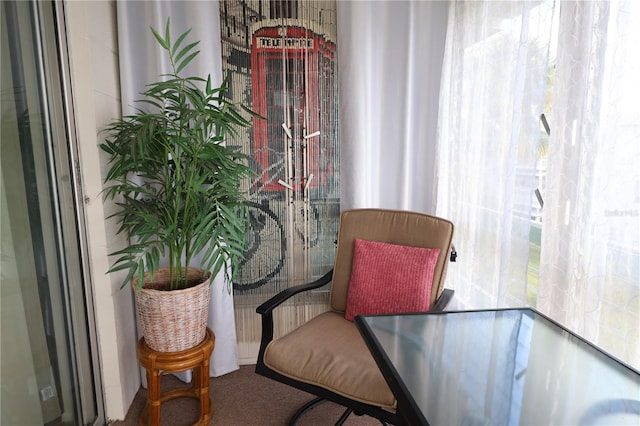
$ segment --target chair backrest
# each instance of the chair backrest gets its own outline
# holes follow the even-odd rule
[[[334,311],[342,312],[346,310],[348,287],[350,278],[354,244],[354,238],[416,247],[431,248],[440,248],[440,253],[435,268],[430,307],[443,291],[446,267],[452,240],[454,226],[452,222],[438,217],[416,212],[376,209],[354,209],[341,212],[338,236],[338,241],[331,290],[331,307]]]

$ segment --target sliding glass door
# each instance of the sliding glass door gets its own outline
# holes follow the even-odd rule
[[[0,425],[61,425],[94,424],[103,421],[96,360],[92,356],[93,337],[88,289],[83,273],[81,223],[76,200],[72,142],[72,116],[65,104],[64,26],[58,21],[61,4],[46,2],[3,1],[1,5],[1,104],[0,219],[1,224],[0,287],[0,345],[1,390]]]

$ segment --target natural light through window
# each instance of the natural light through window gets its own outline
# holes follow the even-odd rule
[[[450,9],[440,105],[438,152],[438,213],[456,222],[457,265],[448,271],[449,282],[454,282],[458,308],[486,308],[531,305],[582,336],[638,368],[640,364],[640,148],[640,54],[640,1],[620,1],[455,2]]]

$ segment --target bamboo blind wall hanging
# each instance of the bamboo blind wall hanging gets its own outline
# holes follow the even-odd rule
[[[234,282],[234,297],[239,344],[251,344],[260,340],[260,327],[255,307],[282,289],[310,281],[324,274],[333,267],[339,212],[339,162],[336,33],[336,1],[308,0],[226,0],[220,2],[220,13],[223,62],[223,77],[227,79],[231,99],[246,103],[266,119],[254,119],[254,126],[228,143],[240,146],[249,155],[251,168],[255,171],[254,177],[246,183],[248,189],[251,225],[246,258]],[[328,308],[327,292],[318,292],[295,299],[277,320],[277,332],[285,332]]]

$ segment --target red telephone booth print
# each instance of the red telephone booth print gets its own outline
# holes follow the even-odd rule
[[[297,190],[306,187],[317,188],[327,182],[331,175],[333,154],[325,158],[326,153],[332,151],[336,136],[334,74],[335,44],[309,30],[299,27],[270,27],[257,30],[252,37],[251,57],[253,109],[267,120],[254,120],[253,154],[259,169],[258,187],[252,190],[281,192],[287,190],[283,183]]]

